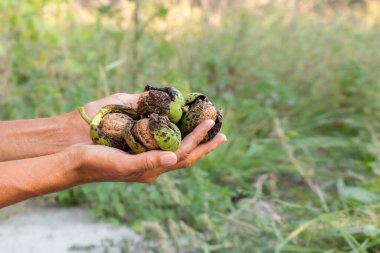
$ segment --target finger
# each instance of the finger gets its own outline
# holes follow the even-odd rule
[[[129,164],[133,170],[143,172],[148,171],[152,171],[160,167],[165,167],[172,166],[177,163],[177,157],[175,153],[167,151],[150,151],[148,152],[142,153],[137,155],[133,155],[129,156]]]
[[[154,181],[159,174],[158,168],[165,166],[172,166],[177,162],[177,158],[174,152],[160,151],[151,151],[136,155],[130,155],[118,149],[99,145],[78,145],[74,150],[82,160],[81,164],[83,168],[92,168],[95,173],[88,173],[88,170],[84,170],[83,177],[83,182],[106,181],[113,181],[117,182],[124,181],[142,182],[147,183]]]
[[[192,151],[186,159],[172,166],[163,169],[164,171],[162,172],[166,172],[183,168],[189,167],[202,158],[206,155],[214,150],[222,144],[227,141],[227,137],[223,134],[217,134],[213,139],[206,143],[200,145]]]
[[[85,113],[91,118],[98,112],[101,107],[111,104],[117,104],[124,105],[131,108],[136,109],[137,107],[137,102],[140,94],[139,94],[138,94],[116,93],[108,97],[97,100],[89,103],[85,105],[84,110],[85,108]]]
[[[180,161],[186,158],[199,144],[205,137],[210,129],[214,126],[215,122],[212,120],[205,120],[205,121],[198,125],[190,134],[186,136],[182,142],[180,147],[176,153],[179,161]]]
[[[140,94],[132,94],[122,93],[118,93],[114,95],[121,103],[128,107],[136,109],[137,108],[137,104]]]

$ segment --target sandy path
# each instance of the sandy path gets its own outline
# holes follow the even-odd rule
[[[28,207],[17,214],[13,214],[6,218],[0,219],[0,252],[9,253],[45,253],[84,252],[105,252],[104,247],[98,247],[105,240],[110,240],[114,242],[119,242],[123,240],[133,243],[141,240],[141,237],[125,226],[116,227],[110,224],[90,221],[87,210],[80,208],[40,207]],[[3,209],[2,213],[11,213],[15,210],[9,209]],[[107,252],[121,252],[120,249],[112,248]],[[80,250],[73,245],[80,246]],[[87,246],[84,251],[83,246]],[[137,252],[128,250],[127,252]]]

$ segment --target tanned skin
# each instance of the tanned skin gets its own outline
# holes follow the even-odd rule
[[[214,124],[213,120],[208,120],[199,125],[196,129],[183,140],[180,148],[176,152],[160,151],[151,151],[136,155],[132,155],[116,149],[104,146],[93,145],[89,135],[89,126],[80,116],[78,112],[74,111],[69,113],[50,118],[10,121],[0,121],[0,208],[34,197],[66,189],[81,184],[96,182],[131,182],[150,183],[163,173],[191,166],[200,159],[226,141],[226,135],[218,134],[214,139],[206,143],[199,144]],[[91,118],[103,106],[109,104],[121,104],[136,108],[139,94],[129,94],[120,93],[89,103],[85,107],[86,112]]]

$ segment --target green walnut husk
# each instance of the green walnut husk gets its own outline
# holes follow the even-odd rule
[[[138,114],[144,117],[148,117],[150,114],[155,113],[159,115],[167,115],[170,121],[176,124],[181,118],[183,113],[182,109],[185,104],[185,100],[183,96],[180,91],[173,87],[158,88],[147,85],[144,90],[144,91],[140,96],[138,100],[138,105],[137,110]]]
[[[129,151],[131,150],[127,143],[125,142],[124,137],[125,127],[129,122],[133,122],[138,119],[137,113],[134,109],[121,105],[108,105],[101,108],[97,114],[90,120],[85,113],[83,108],[79,108],[79,111],[83,119],[89,123],[90,127],[90,136],[94,144],[103,145],[120,149],[125,151]]]
[[[216,109],[210,100],[204,94],[198,93],[189,93],[185,98],[185,102],[184,113],[182,118],[179,124],[179,127],[183,138],[196,128],[199,124],[205,120],[210,119],[214,120],[215,124],[204,139],[203,142],[206,142],[210,140],[215,137],[220,130],[222,126],[223,120],[223,115],[221,111]]]
[[[129,121],[125,128],[125,133],[124,138],[129,147],[131,148],[132,152],[137,154],[151,150],[156,150],[175,151],[178,149],[181,142],[181,135],[180,131],[176,125],[171,122],[167,116],[159,116],[158,114],[154,113],[150,114],[148,118],[141,119],[135,122]]]

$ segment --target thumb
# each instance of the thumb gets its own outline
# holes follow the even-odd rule
[[[174,152],[162,151],[151,151],[147,152],[136,155],[131,156],[131,159],[133,163],[133,168],[137,170],[149,171],[161,167],[166,167],[171,166],[177,163],[177,157]]]

